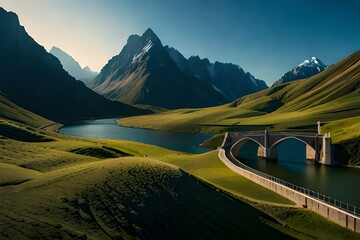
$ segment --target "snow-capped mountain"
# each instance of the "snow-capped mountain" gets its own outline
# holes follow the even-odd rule
[[[315,75],[321,72],[327,68],[328,66],[324,64],[321,60],[313,56],[310,60],[306,60],[290,71],[286,73],[283,77],[276,81],[273,85],[274,86],[289,82],[300,79],[304,79]]]
[[[261,90],[267,87],[264,82],[257,80],[237,66],[232,64],[211,63],[206,59],[201,59],[198,57],[191,57],[187,59],[177,50],[167,46],[163,46],[160,40],[152,30],[148,29],[142,36],[135,35],[131,35],[119,55],[112,58],[103,68],[91,87],[97,92],[110,99],[132,104],[144,104],[158,106],[168,108],[201,107],[217,105],[232,101],[246,94]]]

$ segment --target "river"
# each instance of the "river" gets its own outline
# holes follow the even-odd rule
[[[300,186],[307,188],[337,199],[338,200],[360,207],[360,192],[357,188],[357,184],[360,183],[360,169],[354,168],[343,168],[320,165],[316,166],[313,162],[305,159],[305,144],[293,140],[289,140],[279,144],[279,160],[275,161],[266,160],[255,157],[240,160],[253,168]],[[199,144],[212,136],[208,134],[190,133],[166,132],[142,129],[124,127],[116,125],[115,119],[103,119],[99,120],[89,120],[66,126],[60,129],[63,134],[77,136],[128,140],[150,144],[174,150],[197,154],[209,151],[209,149],[199,147]]]
[[[254,156],[240,159],[246,165],[253,168],[289,182],[334,198],[341,201],[360,207],[360,191],[357,190],[358,185],[356,184],[360,183],[360,168],[339,167],[320,165],[315,165],[314,161],[306,160],[305,144],[295,140],[290,139],[280,144],[278,148],[278,160],[267,160],[260,158]]]
[[[70,125],[68,125],[60,129],[60,132],[67,135],[97,138],[102,138],[126,140],[134,141],[158,146],[173,150],[197,154],[210,151],[210,149],[199,147],[199,144],[213,136],[209,134],[195,133],[167,132],[144,129],[123,127],[116,124],[117,118],[112,118],[110,119],[104,119],[83,121]]]

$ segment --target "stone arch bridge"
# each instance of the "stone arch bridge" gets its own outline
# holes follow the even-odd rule
[[[307,159],[311,159],[323,164],[332,165],[333,163],[332,158],[331,143],[330,134],[326,133],[325,135],[317,134],[306,133],[296,132],[269,132],[266,130],[263,132],[227,132],[223,141],[222,147],[226,151],[230,151],[233,156],[238,157],[239,151],[247,141],[252,141],[258,144],[258,156],[268,159],[276,159],[278,154],[278,147],[280,143],[288,139],[294,139],[304,143],[306,146],[306,155]]]

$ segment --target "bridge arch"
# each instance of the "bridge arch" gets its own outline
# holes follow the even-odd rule
[[[247,146],[246,150],[247,148],[248,155],[265,157],[266,148],[260,143],[255,139],[250,137],[244,137],[234,143],[230,150],[231,154],[235,157],[243,157],[245,156],[241,156],[240,151],[244,146],[246,144],[250,142],[255,143],[257,145]]]
[[[305,146],[305,151],[306,159],[310,159],[315,160],[316,158],[316,151],[313,146],[309,143],[307,141],[295,136],[288,136],[278,140],[271,145],[268,150],[268,157],[274,159],[278,159],[279,151],[278,149],[279,145],[287,140],[295,140],[304,144]]]

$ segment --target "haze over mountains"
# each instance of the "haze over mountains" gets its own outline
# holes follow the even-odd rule
[[[81,68],[80,64],[72,57],[68,54],[59,48],[55,47],[51,47],[53,48],[50,51],[50,53],[59,59],[64,69],[65,70],[72,76],[77,79],[82,81],[86,84],[88,84],[95,79],[95,78],[98,74],[97,72],[93,72],[88,66]]]
[[[328,66],[324,64],[321,60],[313,56],[310,60],[306,60],[290,71],[284,74],[285,75],[275,82],[272,86],[274,86],[300,79],[304,79],[315,75],[319,73],[328,68]]]
[[[134,35],[129,37],[127,43],[119,54],[111,59],[104,67],[96,78],[92,87],[92,89],[110,99],[132,104],[145,104],[169,108],[194,107],[202,107],[222,104],[233,100],[246,94],[261,90],[267,87],[264,82],[254,78],[250,73],[245,73],[241,68],[236,65],[230,64],[225,64],[217,62],[212,64],[206,59],[201,59],[197,57],[184,58],[177,50],[162,45],[161,41],[150,28],[142,36]]]
[[[16,14],[0,8],[0,57],[1,61],[0,68],[0,92],[8,99],[19,106],[49,119],[56,121],[60,121],[83,118],[102,117],[135,114],[144,112],[138,109],[125,104],[110,101],[95,93],[89,89],[81,82],[76,80],[65,71],[57,58],[50,54],[41,46],[34,41],[26,32],[24,27],[20,26],[18,18]]]

